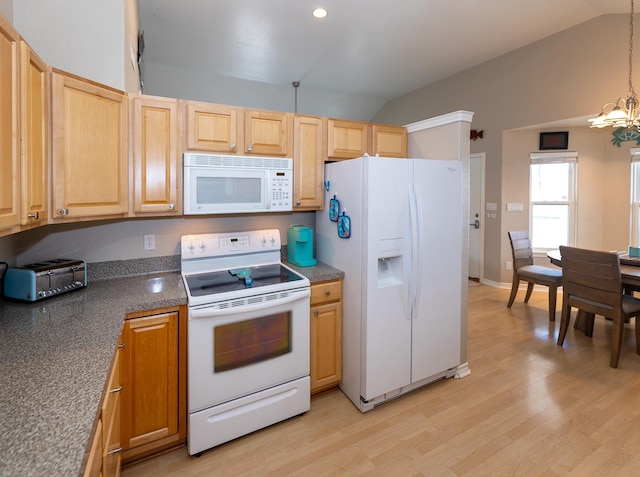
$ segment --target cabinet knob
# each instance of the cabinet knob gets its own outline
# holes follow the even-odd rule
[[[247,147],[247,151],[252,151],[253,149],[254,148],[250,145],[248,146]]]
[[[63,208],[59,210],[59,214],[63,216],[64,216],[68,215],[69,211],[69,209],[65,208]]]
[[[169,204],[169,210],[175,210],[175,204]]]
[[[299,206],[301,205],[301,201],[300,200],[296,200],[296,205]]]
[[[330,297],[331,292],[330,291],[326,291],[325,294],[326,297]]]
[[[315,312],[313,313],[316,318],[319,314],[320,313],[316,310],[317,311],[313,311]]]
[[[33,212],[35,213],[29,214],[28,213],[27,218],[29,218],[38,219],[39,217],[39,213],[37,212]]]
[[[237,147],[236,144],[231,144],[230,149],[232,150],[236,150]]]

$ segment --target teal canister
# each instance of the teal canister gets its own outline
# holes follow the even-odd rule
[[[287,236],[287,258],[290,263],[302,267],[313,266],[317,264],[317,260],[313,256],[313,231],[310,227],[299,225],[293,225],[288,229]]]

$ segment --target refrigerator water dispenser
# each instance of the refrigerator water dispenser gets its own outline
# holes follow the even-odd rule
[[[403,283],[403,266],[402,243],[402,239],[386,239],[379,241],[377,265],[377,287],[382,288],[400,285]]]

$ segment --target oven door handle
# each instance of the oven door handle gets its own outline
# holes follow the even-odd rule
[[[281,299],[262,302],[255,305],[240,306],[222,309],[214,309],[206,305],[199,307],[189,309],[189,319],[207,318],[224,315],[225,316],[247,312],[265,310],[272,307],[286,304],[306,298],[310,297],[310,289],[307,288],[303,291],[299,291]]]

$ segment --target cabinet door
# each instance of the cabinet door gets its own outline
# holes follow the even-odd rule
[[[313,393],[335,386],[342,380],[342,302],[335,302],[317,306],[311,307],[311,325],[310,334],[312,338],[311,346],[310,367],[311,391]]]
[[[52,127],[53,135],[52,182],[53,192],[52,219],[75,218],[122,215],[128,212],[128,110],[125,95],[121,92],[82,79],[57,72],[52,73]]]
[[[292,147],[290,143],[292,139],[290,133],[292,126],[292,115],[287,113],[282,113],[262,111],[245,111],[245,154],[287,156],[291,154]]]
[[[19,90],[18,73],[19,35],[0,14],[0,230],[9,228],[18,225],[20,221],[19,212],[20,191],[19,186]]]
[[[392,157],[407,158],[407,133],[406,128],[399,126],[392,126],[372,124],[372,154],[376,154],[383,157]]]
[[[21,208],[21,225],[40,225],[46,223],[47,219],[48,195],[48,140],[49,96],[48,75],[47,66],[23,40],[21,46],[21,195],[22,199]]]
[[[122,445],[124,449],[123,459],[129,462],[183,442],[186,434],[186,341],[185,318],[181,319],[180,309],[165,309],[157,313],[126,319],[123,333],[124,341],[122,372],[123,385],[122,400]]]
[[[360,122],[348,121],[343,121],[332,119],[328,119],[328,157],[336,159],[345,159],[361,157],[368,152],[369,146],[369,124]]]
[[[326,120],[318,117],[294,116],[294,151],[293,158],[294,180],[293,188],[294,198],[293,210],[322,210],[324,195],[323,185],[324,171],[324,159],[326,155]]]
[[[212,104],[187,101],[184,105],[186,119],[185,124],[185,139],[184,150],[189,151],[200,151],[233,154],[242,151],[243,137],[240,119],[242,115],[236,108]]]
[[[144,215],[176,215],[180,213],[180,202],[178,144],[179,137],[177,100],[142,96],[135,96],[131,99],[132,115],[133,171],[133,188],[134,194],[133,213]]]

